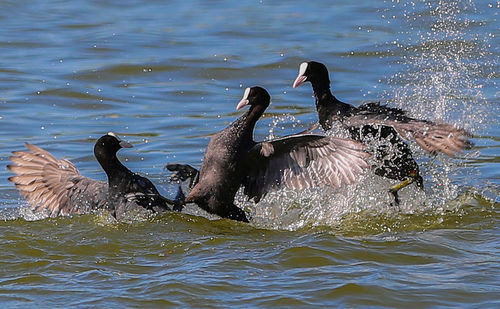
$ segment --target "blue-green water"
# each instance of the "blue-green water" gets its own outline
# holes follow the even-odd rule
[[[475,133],[473,150],[454,160],[439,156],[432,159],[414,147],[425,177],[425,194],[411,188],[406,189],[400,209],[389,206],[390,198],[385,191],[392,183],[369,174],[359,185],[338,191],[277,192],[256,205],[238,197],[238,204],[251,214],[251,224],[216,219],[191,206],[185,214],[165,214],[144,220],[114,221],[105,214],[47,219],[33,214],[7,178],[12,174],[0,168],[0,293],[1,307],[316,307],[437,307],[496,308],[500,306],[499,212],[500,208],[499,43],[499,3],[494,1],[239,1],[94,1],[4,1],[0,6],[0,161],[6,166],[11,151],[23,149],[26,140],[74,162],[82,174],[97,179],[106,179],[92,153],[94,140],[108,131],[117,132],[136,147],[120,151],[121,158],[130,169],[146,175],[167,195],[175,193],[162,166],[168,162],[183,162],[199,166],[209,138],[241,114],[234,109],[246,86],[261,85],[272,94],[272,104],[256,130],[256,140],[288,134],[306,128],[317,119],[309,84],[292,90],[291,85],[301,62],[316,59],[330,68],[333,92],[342,100],[356,105],[371,100],[380,100],[408,110],[412,115],[454,123]]]

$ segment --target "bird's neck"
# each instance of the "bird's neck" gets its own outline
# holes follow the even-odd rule
[[[256,123],[260,118],[263,114],[267,106],[257,105],[255,106],[251,106],[249,110],[243,115],[235,121],[234,126],[236,130],[236,134],[237,134],[243,139],[248,139],[253,140],[253,133]]]
[[[115,154],[112,155],[105,158],[98,158],[98,161],[107,175],[109,184],[111,186],[118,183],[122,181],[124,177],[129,171],[118,159]]]
[[[317,110],[318,109],[323,105],[331,104],[333,102],[338,100],[332,95],[330,88],[329,83],[312,83],[316,105]]]
[[[338,121],[342,121],[343,118],[351,115],[355,108],[347,103],[344,103],[339,100],[331,93],[330,88],[328,83],[324,84],[313,84],[313,88],[314,92],[316,109],[318,113],[319,118],[319,122],[324,130],[330,130],[333,122]]]

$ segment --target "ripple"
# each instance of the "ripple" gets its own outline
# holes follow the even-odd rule
[[[158,73],[178,71],[181,67],[172,65],[150,64],[120,64],[101,68],[88,71],[83,71],[73,74],[67,77],[77,80],[90,81],[100,80],[104,81],[120,79],[120,78],[133,76],[135,75],[140,76],[151,72]]]
[[[230,3],[172,1],[166,2],[71,2],[56,6],[37,1],[27,6],[16,0],[3,3],[1,16],[0,115],[0,161],[5,165],[12,150],[22,149],[27,140],[75,163],[84,176],[106,179],[91,150],[97,137],[109,131],[117,131],[137,147],[119,155],[132,170],[145,174],[165,192],[171,192],[162,168],[166,162],[186,162],[199,167],[210,136],[242,114],[233,110],[245,87],[262,84],[272,95],[272,104],[256,128],[255,139],[286,135],[306,127],[317,120],[310,87],[290,88],[301,61],[317,60],[328,64],[337,98],[359,105],[363,100],[382,100],[426,118],[448,120],[474,130],[477,147],[464,158],[449,160],[439,156],[430,158],[415,150],[427,182],[424,194],[409,187],[399,210],[391,206],[385,188],[393,185],[368,174],[361,187],[335,191],[277,192],[256,205],[239,196],[237,203],[252,214],[251,224],[222,220],[188,204],[185,213],[170,213],[118,222],[107,213],[56,218],[33,214],[7,178],[12,174],[0,168],[0,268],[0,300],[5,307],[272,307],[419,307],[496,307],[498,300],[498,243],[499,195],[497,106],[498,56],[497,6],[481,1],[337,2],[334,10],[330,1]]]

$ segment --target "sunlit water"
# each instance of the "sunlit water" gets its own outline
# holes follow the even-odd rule
[[[376,307],[500,307],[499,241],[500,146],[498,71],[499,44],[498,1],[315,1],[189,2],[147,3],[135,1],[1,3],[0,26],[0,160],[6,165],[11,151],[22,149],[26,140],[74,162],[82,174],[97,179],[106,178],[91,153],[96,138],[109,131],[118,132],[136,147],[122,150],[119,155],[129,168],[149,177],[167,196],[176,193],[163,167],[166,162],[185,162],[199,167],[209,137],[239,116],[235,107],[246,86],[261,85],[272,94],[272,104],[256,129],[255,139],[262,140],[303,130],[317,120],[310,84],[291,89],[300,63],[309,59],[324,62],[330,69],[333,91],[339,99],[355,104],[377,100],[408,110],[412,116],[454,123],[474,133],[475,147],[458,158],[430,157],[413,144],[425,181],[424,193],[411,186],[402,191],[402,205],[394,207],[386,190],[395,183],[368,173],[359,184],[337,190],[316,188],[302,192],[284,191],[272,193],[256,205],[239,195],[237,203],[252,217],[250,225],[216,218],[190,205],[185,213],[128,219],[118,223],[106,213],[53,219],[32,212],[6,178],[12,175],[3,168],[0,173],[1,214],[4,220],[0,224],[0,300],[5,307],[64,307],[73,306],[124,307],[305,307],[317,306]]]

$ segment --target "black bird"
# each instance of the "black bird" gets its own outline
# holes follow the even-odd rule
[[[403,183],[392,188],[390,192],[394,194],[397,204],[398,200],[397,191],[415,180],[419,187],[423,189],[423,180],[419,173],[419,167],[413,158],[410,148],[402,139],[413,139],[425,150],[432,153],[441,152],[453,157],[456,153],[460,153],[465,149],[469,149],[472,144],[468,139],[472,134],[446,123],[438,123],[412,118],[406,115],[405,111],[376,103],[367,103],[357,107],[340,101],[330,92],[330,81],[328,71],[325,65],[314,61],[302,63],[299,68],[299,73],[293,84],[293,89],[307,81],[311,83],[314,92],[315,102],[320,124],[325,131],[330,130],[334,123],[339,123],[349,131],[351,138],[366,144],[371,140],[389,141],[390,145],[382,142],[375,152],[375,156],[382,165],[375,168],[375,174],[392,179],[403,180]]]
[[[47,151],[28,143],[24,143],[29,151],[15,151],[9,159],[15,164],[6,166],[11,171],[17,175],[9,178],[16,186],[20,192],[37,211],[47,209],[51,216],[87,213],[99,209],[108,209],[118,220],[129,210],[141,211],[148,210],[159,212],[170,210],[169,205],[174,205],[175,210],[180,210],[175,202],[161,196],[150,180],[132,172],[121,163],[116,156],[117,151],[122,148],[132,148],[131,144],[122,140],[115,134],[111,132],[98,139],[94,147],[94,155],[106,173],[109,182],[98,181],[81,175],[73,163],[64,159],[58,160]]]
[[[237,105],[238,110],[247,105],[251,106],[249,110],[226,128],[213,136],[208,144],[200,171],[188,168],[184,165],[170,165],[169,170],[181,170],[180,174],[189,174],[184,178],[197,178],[197,181],[185,200],[186,203],[193,202],[205,210],[225,218],[248,222],[245,212],[233,204],[235,196],[240,186],[244,186],[244,193],[257,203],[270,189],[284,187],[299,189],[321,186],[337,187],[356,182],[364,169],[370,167],[365,161],[370,155],[363,150],[365,146],[352,140],[308,134],[299,134],[264,142],[254,142],[253,137],[254,126],[271,102],[267,91],[259,86],[245,89],[243,98]]]

